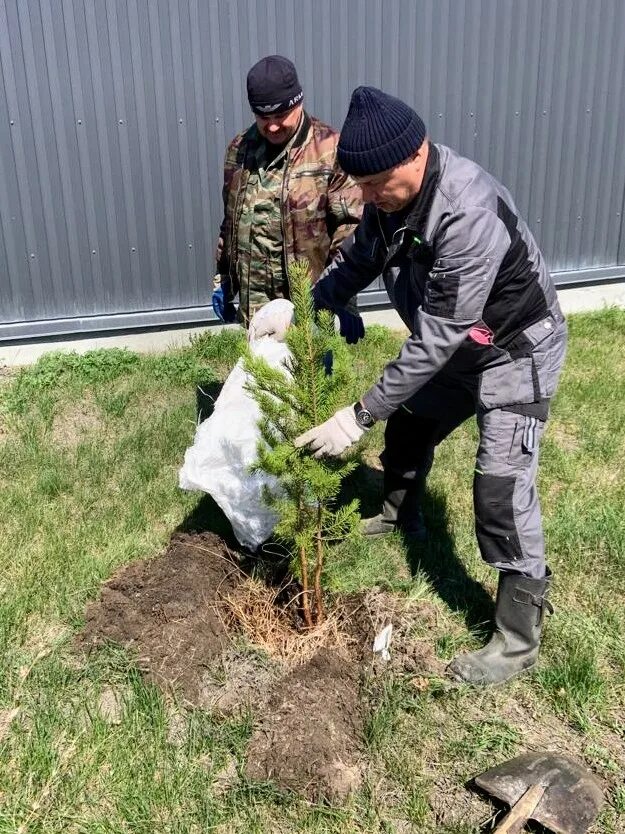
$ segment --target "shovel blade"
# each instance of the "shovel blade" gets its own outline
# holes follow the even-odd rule
[[[546,791],[530,818],[556,834],[584,834],[595,819],[603,803],[603,790],[600,781],[573,757],[552,753],[530,753],[505,762],[476,777],[474,781],[479,788],[490,795],[511,805],[515,804],[533,784],[546,785]]]

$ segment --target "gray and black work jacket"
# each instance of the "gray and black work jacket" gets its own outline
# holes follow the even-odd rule
[[[480,408],[489,409],[517,404],[525,406],[525,412],[546,420],[549,399],[555,391],[567,331],[552,280],[534,238],[519,215],[509,192],[479,165],[444,146],[430,143],[423,184],[415,200],[402,213],[386,214],[369,203],[354,234],[345,241],[313,290],[316,307],[337,310],[381,273],[389,298],[411,333],[397,358],[385,366],[381,379],[361,399],[376,419],[385,419],[419,390],[440,371],[475,386]]]

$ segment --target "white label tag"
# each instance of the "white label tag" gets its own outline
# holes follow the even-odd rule
[[[383,660],[388,661],[390,658],[389,648],[391,640],[393,627],[392,624],[388,624],[375,637],[373,645],[373,654],[380,654]]]

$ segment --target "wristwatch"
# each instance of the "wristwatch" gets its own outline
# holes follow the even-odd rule
[[[359,401],[354,404],[354,411],[357,424],[364,429],[368,429],[375,423],[375,419],[372,415],[370,411],[365,408]]]

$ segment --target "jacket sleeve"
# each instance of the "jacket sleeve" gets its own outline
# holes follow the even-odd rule
[[[362,217],[363,206],[360,188],[355,184],[351,178],[335,166],[335,170],[330,181],[328,191],[328,200],[326,212],[328,233],[331,240],[328,258],[329,264],[337,253],[340,246],[355,230]]]
[[[331,264],[326,268],[313,288],[313,297],[316,308],[334,310],[347,307],[351,299],[364,289],[380,274],[384,259],[384,254],[379,235],[379,230],[374,208],[366,205],[360,222],[353,233],[343,242]]]
[[[236,156],[239,136],[235,138],[228,146],[225,153],[223,183],[222,188],[223,217],[220,227],[215,256],[216,266],[215,275],[213,281],[213,290],[217,289],[221,284],[222,277],[230,275],[229,241],[232,218],[228,217],[228,208],[230,189],[236,163]]]
[[[225,254],[225,238],[224,233],[225,219],[221,223],[217,246],[216,257],[216,267],[215,274],[213,278],[213,291],[221,287],[222,277],[229,274],[229,270],[227,265],[228,260]]]
[[[426,281],[423,304],[417,312],[413,333],[404,344],[397,359],[387,364],[379,381],[361,399],[376,419],[385,419],[428,382],[449,360],[467,337],[471,328],[481,320],[484,307],[505,254],[510,244],[510,237],[502,221],[490,210],[479,207],[461,210],[450,216],[441,226],[434,241],[435,261]]]

